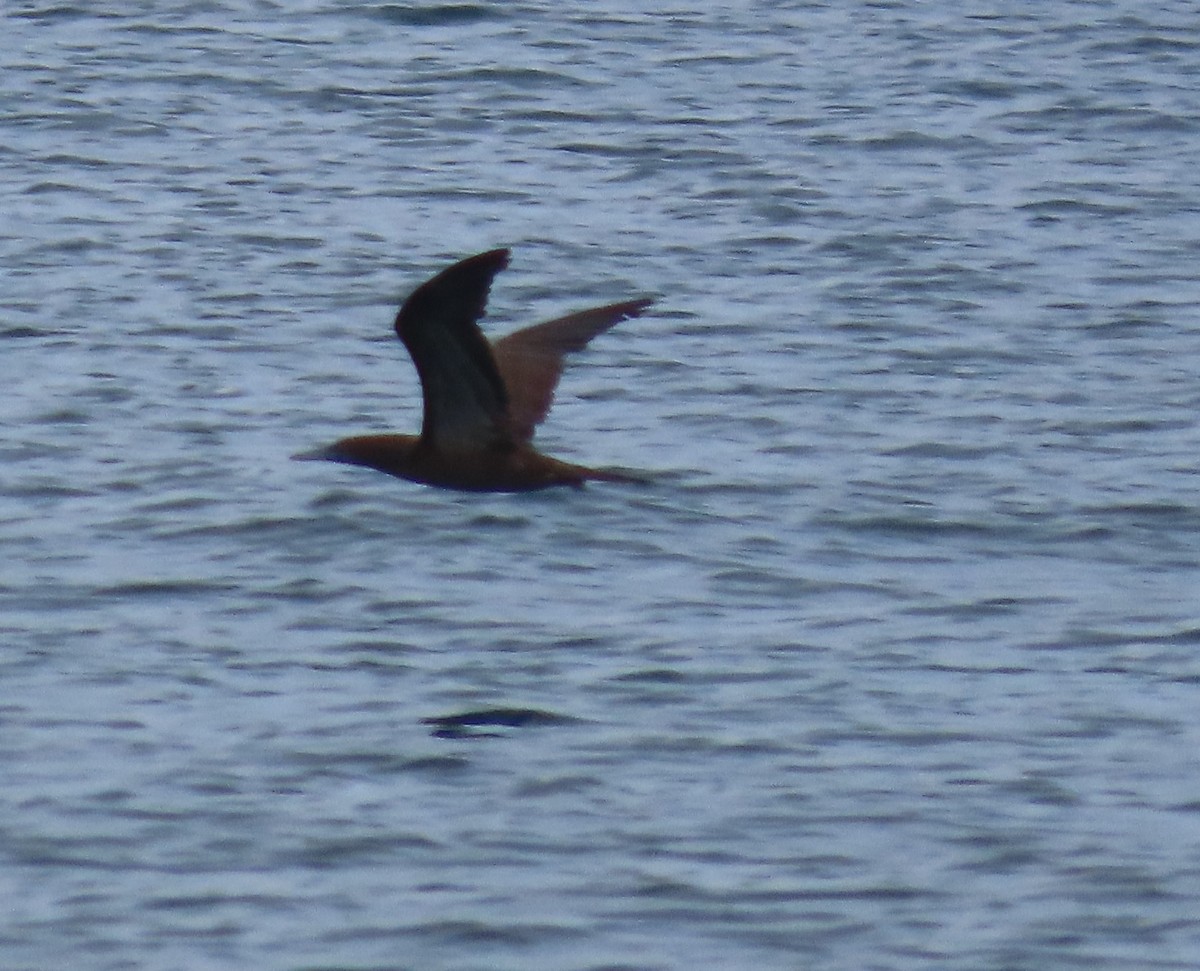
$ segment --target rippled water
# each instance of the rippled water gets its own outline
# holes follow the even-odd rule
[[[6,5],[3,20],[0,564],[0,955],[4,968],[609,969],[754,968],[897,969],[1194,968],[1200,960],[1200,482],[1200,284],[1200,36],[1193,4],[731,3],[712,7],[582,4],[217,3]],[[397,302],[419,281],[457,258],[502,244],[515,248],[485,323],[493,332],[598,303],[650,294],[656,311],[604,335],[569,368],[539,442],[567,460],[645,469],[654,484],[519,496],[456,495],[288,455],[354,432],[419,427],[419,390],[389,324]]]

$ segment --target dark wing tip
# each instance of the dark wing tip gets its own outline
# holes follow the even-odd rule
[[[457,277],[469,279],[478,275],[485,275],[489,279],[509,265],[511,251],[507,248],[497,248],[461,260],[440,273],[429,282],[433,283],[444,278]]]
[[[620,320],[635,318],[641,315],[657,301],[653,298],[641,298],[618,305],[616,308],[620,314]]]
[[[474,321],[483,315],[492,280],[496,274],[508,266],[511,251],[506,248],[498,248],[459,261],[420,285],[404,302],[397,313],[394,326],[398,335],[404,340],[406,327],[410,321],[442,312]]]
[[[467,258],[464,262],[470,263],[479,262],[489,264],[497,263],[496,270],[506,268],[509,262],[511,252],[509,248],[501,247]]]

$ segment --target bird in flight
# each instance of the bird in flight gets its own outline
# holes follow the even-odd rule
[[[423,419],[420,435],[378,434],[351,437],[294,457],[368,467],[409,481],[458,490],[510,492],[529,491],[559,485],[581,486],[588,481],[639,481],[630,475],[567,463],[540,453],[530,444],[536,427],[549,413],[566,354],[583,349],[591,339],[623,320],[640,315],[653,302],[648,299],[633,300],[578,312],[517,331],[490,343],[476,323],[484,313],[492,278],[509,264],[509,250],[496,249],[457,262],[418,287],[401,306],[393,326],[416,366],[422,389]]]

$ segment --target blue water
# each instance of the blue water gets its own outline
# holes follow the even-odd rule
[[[7,969],[578,969],[1189,969],[1200,966],[1200,28],[1193,3],[779,3],[644,7],[619,3],[389,4],[216,2],[171,4],[6,4],[0,46],[0,402],[0,965]],[[514,248],[484,324],[493,333],[599,303],[653,295],[656,310],[601,337],[569,367],[539,443],[565,460],[645,470],[653,483],[519,496],[460,495],[287,456],[349,434],[420,427],[420,393],[390,319],[410,288],[458,258],[503,244]]]

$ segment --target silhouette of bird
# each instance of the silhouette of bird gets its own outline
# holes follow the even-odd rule
[[[654,301],[641,299],[589,309],[523,329],[490,343],[478,327],[494,276],[508,265],[509,249],[495,249],[457,262],[418,287],[401,306],[393,326],[416,366],[422,389],[423,417],[420,435],[378,434],[351,437],[294,458],[329,461],[368,467],[410,481],[458,490],[516,492],[562,485],[581,487],[586,481],[640,481],[626,474],[572,464],[541,454],[530,444],[536,427],[549,413],[566,354],[583,349],[591,339],[623,320],[640,315]]]

